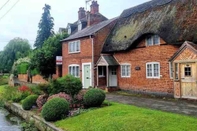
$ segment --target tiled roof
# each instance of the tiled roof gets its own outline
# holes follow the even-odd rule
[[[109,20],[104,21],[92,26],[86,28],[82,30],[77,32],[69,37],[61,41],[67,41],[80,38],[92,35],[96,32],[100,30],[112,22],[116,19],[118,18],[114,18]]]

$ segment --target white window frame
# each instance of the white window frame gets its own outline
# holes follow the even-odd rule
[[[174,73],[174,72],[173,69],[174,71],[173,62],[169,62],[169,71],[170,79],[173,79]]]
[[[150,38],[151,36],[151,41],[152,41],[151,45],[148,45],[148,38],[146,38],[146,46],[149,46],[160,45],[160,37],[157,35],[151,35]],[[158,37],[158,39],[159,43],[154,43],[154,37]]]
[[[127,78],[131,77],[131,64],[125,63],[123,64],[121,64],[121,77],[123,78]],[[123,74],[123,66],[129,66],[129,70],[127,71],[125,67],[125,70],[124,68],[125,74],[124,76]],[[125,72],[129,72],[127,73]],[[127,74],[129,75],[126,75]]]
[[[99,77],[105,77],[105,73],[104,75],[105,70],[104,72],[105,66],[99,66],[98,69],[98,71],[100,67],[102,70],[102,75],[99,74],[99,70],[98,73]]]
[[[72,41],[68,43],[68,51],[70,54],[75,53],[79,53],[80,51],[80,44],[81,46],[80,40],[75,40],[77,41]],[[78,44],[78,45],[77,46],[77,44]],[[71,49],[72,48],[74,49]]]
[[[71,33],[71,28],[72,27],[68,26],[68,35],[72,34]]]
[[[160,63],[158,62],[150,62],[146,63],[146,78],[150,78],[153,79],[151,78],[160,79]],[[158,76],[154,76],[154,65],[157,64],[158,64]],[[148,76],[148,72],[147,68],[148,70],[148,65],[151,65],[152,70],[151,68],[152,72],[152,76]]]
[[[78,21],[78,31],[82,30],[82,22],[80,21]]]
[[[80,77],[80,66],[78,64],[72,64],[68,66],[68,74],[72,75],[73,76],[78,78]],[[70,67],[72,67],[72,69],[78,67],[78,76],[76,75],[77,74],[77,72],[76,72],[77,70],[75,70],[74,75],[72,70],[70,71]],[[71,73],[70,73],[71,72]]]

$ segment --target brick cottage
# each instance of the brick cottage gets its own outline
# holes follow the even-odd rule
[[[88,24],[90,14],[99,13],[93,11],[93,6],[98,5],[94,0],[91,6],[91,12],[86,14],[87,21],[87,27],[81,30],[79,29],[69,37],[63,41],[63,75],[71,74],[82,79],[84,88],[91,86],[104,87],[108,88],[111,87],[143,93],[148,93],[166,96],[166,95],[173,96],[177,98],[186,98],[197,99],[197,47],[195,43],[197,42],[197,0],[155,0],[130,8],[123,11],[119,18],[115,19],[100,21],[91,25]],[[84,26],[79,24],[82,23],[79,18],[78,27],[79,28]]]

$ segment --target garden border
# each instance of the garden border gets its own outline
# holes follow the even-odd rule
[[[36,127],[41,131],[63,131],[63,130],[56,127],[51,123],[49,122],[47,122],[42,118],[36,115],[30,111],[26,111],[22,109],[22,106],[16,103],[5,103],[5,105],[4,105],[6,109],[19,116],[26,120],[27,122],[34,121],[34,123],[35,127]]]

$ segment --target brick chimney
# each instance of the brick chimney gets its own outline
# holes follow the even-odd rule
[[[82,7],[80,7],[78,13],[78,18],[79,20],[85,17],[86,17],[85,9]]]
[[[90,7],[91,9],[90,13],[93,14],[99,13],[99,3],[98,5],[97,1],[92,1],[92,3]]]

